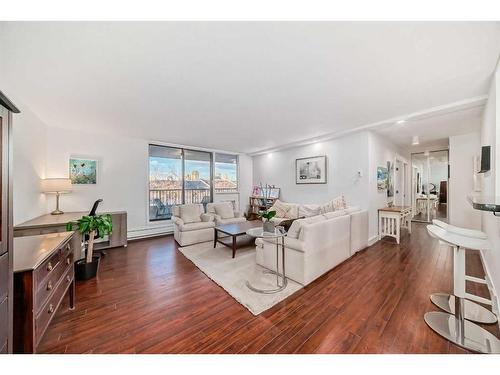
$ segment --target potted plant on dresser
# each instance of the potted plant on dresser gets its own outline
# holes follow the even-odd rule
[[[85,242],[86,253],[86,257],[75,262],[75,276],[77,280],[87,280],[95,277],[98,269],[100,257],[93,255],[94,245],[95,239],[103,237],[112,233],[112,219],[110,214],[103,214],[105,215],[84,216],[75,222],[71,222],[67,224],[67,230],[71,232],[76,224],[78,232],[80,232],[84,239],[87,235],[89,240]]]

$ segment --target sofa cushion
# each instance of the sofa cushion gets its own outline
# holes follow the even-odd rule
[[[324,217],[328,220],[331,219],[341,216],[346,215],[346,210],[340,210],[338,211],[328,212],[322,215]]]
[[[179,229],[181,230],[179,231],[185,232],[203,229],[213,228],[216,224],[213,222],[203,222],[199,221],[201,222],[194,222],[180,225]]]
[[[221,216],[222,219],[227,219],[234,218],[234,211],[231,203],[227,202],[223,202],[225,203],[219,203],[215,205],[215,211],[217,215]]]
[[[311,204],[305,205],[299,205],[298,208],[298,216],[303,217],[310,217],[315,216],[320,214],[320,205],[315,205]]]
[[[184,205],[180,206],[180,216],[182,220],[183,220],[185,224],[192,223],[201,222],[201,219],[200,214],[201,214],[199,206],[195,204],[186,204],[188,205]]]
[[[344,196],[343,195],[338,197],[337,197],[330,201],[322,205],[321,204],[320,212],[323,214],[329,212],[346,209],[347,208]]]
[[[244,217],[232,217],[234,218],[222,219],[217,220],[217,224],[219,225],[232,224],[237,223],[241,223],[246,221],[246,218]]]
[[[326,219],[323,215],[319,215],[315,216],[298,220],[301,224],[300,225],[300,229],[298,235],[298,239],[302,240],[303,238],[303,227],[307,225],[312,224],[323,221],[327,220]]]
[[[349,207],[345,210],[346,214],[349,214],[360,211],[362,209],[358,206],[351,206],[353,207]]]

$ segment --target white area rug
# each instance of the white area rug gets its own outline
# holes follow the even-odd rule
[[[288,280],[288,285],[283,291],[273,294],[262,294],[251,291],[246,285],[247,279],[255,288],[266,289],[271,289],[276,288],[276,276],[262,273],[266,269],[257,265],[255,259],[256,255],[254,246],[238,249],[234,260],[232,257],[232,250],[222,245],[218,244],[216,248],[213,248],[213,242],[207,242],[184,247],[178,249],[211,279],[225,290],[242,305],[255,315],[259,314],[283,300],[303,287],[292,280]]]

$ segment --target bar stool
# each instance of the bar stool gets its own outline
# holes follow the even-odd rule
[[[492,323],[496,322],[497,318],[492,312],[468,299],[491,304],[489,300],[465,292],[465,281],[484,282],[484,280],[467,276],[465,272],[465,249],[476,250],[491,250],[491,244],[482,232],[457,227],[441,222],[426,227],[431,236],[452,247],[454,252],[454,296],[441,293],[431,295],[431,301],[446,312],[427,312],[423,318],[430,328],[440,335],[459,346],[473,351],[485,353],[500,353],[500,340],[483,328],[472,322],[473,321]]]
[[[491,305],[493,301],[480,297],[465,292],[465,282],[469,281],[482,284],[487,284],[486,280],[466,275],[465,270],[465,250],[460,254],[463,255],[463,260],[460,260],[463,265],[463,272],[454,272],[454,289],[461,288],[460,292],[465,296],[463,314],[466,319],[474,322],[486,324],[493,324],[498,321],[497,316],[489,310],[478,304],[470,300],[472,300],[486,304]],[[457,227],[439,220],[433,220],[433,224],[443,229],[448,232],[487,241],[487,235],[480,231]],[[455,296],[445,293],[435,293],[430,296],[431,300],[436,306],[449,313],[454,314],[455,306]],[[484,247],[480,250],[488,250],[491,245],[488,241],[481,246],[489,246],[488,248]]]

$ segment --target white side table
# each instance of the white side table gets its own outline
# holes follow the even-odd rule
[[[400,242],[400,234],[401,228],[406,228],[411,235],[411,226],[412,208],[409,206],[393,206],[391,207],[386,207],[378,209],[379,223],[379,240],[385,236],[389,236],[395,238],[398,245]]]

